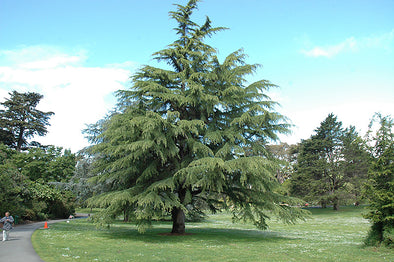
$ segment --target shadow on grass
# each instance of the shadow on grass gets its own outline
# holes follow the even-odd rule
[[[361,206],[341,206],[340,205],[339,210],[335,210],[334,211],[332,207],[323,208],[319,207],[314,207],[304,208],[309,211],[310,211],[313,217],[322,216],[329,216],[327,217],[339,215],[349,217],[354,217],[361,216],[361,213],[365,211],[368,206],[364,205],[359,205]]]
[[[230,244],[233,242],[257,243],[255,242],[280,242],[284,240],[298,240],[295,238],[289,238],[278,232],[256,230],[250,229],[225,228],[205,227],[186,228],[186,235],[167,235],[171,230],[170,224],[160,223],[156,229],[156,227],[148,229],[144,234],[139,233],[135,226],[131,224],[118,223],[108,228],[97,229],[95,225],[86,221],[78,223],[59,223],[52,229],[60,232],[74,233],[93,232],[104,239],[125,240],[139,241],[149,243],[161,243],[164,241],[167,243],[177,243],[199,241],[213,241],[220,244]]]

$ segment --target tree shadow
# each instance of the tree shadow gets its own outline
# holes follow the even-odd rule
[[[278,232],[254,230],[242,229],[236,229],[232,228],[228,229],[218,228],[210,228],[203,227],[199,228],[186,229],[186,234],[180,235],[167,234],[170,232],[170,228],[156,228],[150,229],[141,235],[136,229],[120,230],[113,229],[108,231],[103,234],[105,238],[121,240],[128,239],[132,239],[135,241],[140,241],[148,243],[161,243],[164,241],[168,243],[175,243],[201,241],[213,241],[219,244],[229,244],[235,242],[279,242],[285,240],[295,240],[295,238],[289,238]]]
[[[143,233],[139,233],[137,229],[131,224],[118,223],[108,228],[97,229],[95,225],[91,223],[86,222],[76,225],[61,223],[56,224],[56,231],[63,231],[69,233],[73,232],[78,233],[82,233],[85,231],[96,231],[100,237],[104,239],[123,240],[129,239],[135,241],[139,241],[147,243],[160,243],[164,242],[169,243],[178,243],[194,241],[209,241],[224,245],[225,244],[230,244],[234,242],[243,242],[247,243],[264,242],[280,242],[285,240],[290,241],[295,241],[299,239],[287,236],[280,232],[268,231],[270,230],[265,231],[254,229],[222,228],[210,227],[198,227],[186,228],[186,234],[180,235],[167,234],[171,231],[170,223],[160,223],[160,225],[149,229]]]

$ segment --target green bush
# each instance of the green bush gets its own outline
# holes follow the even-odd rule
[[[383,233],[383,244],[390,247],[394,247],[394,228],[392,227],[390,228],[386,228]]]
[[[387,225],[384,229],[382,225],[382,223],[376,223],[372,224],[371,228],[365,240],[364,239],[364,244],[368,246],[377,246],[382,245],[390,247],[394,247],[394,228],[388,228]]]

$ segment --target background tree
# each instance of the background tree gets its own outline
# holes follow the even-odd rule
[[[93,176],[94,178],[94,174],[92,171],[92,165],[93,159],[83,154],[78,156],[78,160],[76,165],[75,170],[71,178],[66,182],[60,182],[55,184],[60,187],[70,191],[75,195],[75,200],[77,205],[81,207],[86,207],[87,203],[86,201],[94,195],[99,194],[103,192],[103,186],[105,189],[105,185],[101,184],[95,184],[90,181]]]
[[[266,145],[268,151],[272,156],[275,160],[278,160],[278,168],[276,172],[276,176],[279,182],[282,184],[286,181],[291,178],[294,171],[294,166],[297,160],[298,146],[296,145],[290,145],[286,143],[279,143],[281,144]]]
[[[352,126],[344,130],[345,132],[343,138],[343,166],[344,174],[343,181],[344,179],[343,194],[342,199],[352,200],[355,205],[361,204],[359,203],[363,201],[362,190],[363,186],[366,181],[369,168],[371,164],[371,157],[369,153],[368,148],[366,145],[366,141],[360,137],[360,135],[355,131],[355,127]]]
[[[322,171],[319,164],[320,160],[318,154],[319,150],[316,142],[312,139],[308,139],[302,141],[299,145],[299,154],[297,158],[297,162],[294,168],[294,173],[290,180],[289,191],[290,195],[300,197],[308,202],[315,203],[320,203],[322,207],[326,207],[326,203],[325,194],[326,190],[323,183],[321,183],[322,175]]]
[[[19,214],[22,210],[22,204],[23,199],[21,198],[22,184],[25,179],[20,173],[11,160],[17,152],[0,143],[0,201],[0,212],[3,213],[9,210],[13,210],[14,214]]]
[[[205,39],[225,28],[213,28],[208,17],[201,27],[189,18],[197,7],[197,1],[192,0],[185,6],[179,5],[170,15],[178,24],[175,30],[179,38],[165,49],[154,54],[155,59],[169,64],[172,70],[145,66],[132,77],[133,85],[130,90],[119,92],[119,110],[92,132],[99,130],[99,135],[91,138],[98,143],[89,151],[97,157],[96,166],[97,182],[109,185],[109,192],[93,199],[93,203],[106,207],[105,215],[113,216],[122,210],[134,215],[140,230],[152,220],[170,214],[173,222],[172,233],[185,233],[185,213],[200,212],[209,209],[214,212],[222,208],[232,207],[234,219],[248,219],[260,228],[267,228],[266,218],[274,213],[287,222],[293,222],[302,217],[302,210],[292,207],[294,200],[277,194],[273,190],[278,184],[275,176],[276,164],[267,157],[265,144],[277,140],[277,134],[287,132],[288,126],[281,115],[273,110],[275,104],[266,94],[268,88],[275,86],[265,79],[246,86],[245,77],[254,72],[259,66],[246,64],[244,55],[240,49],[226,57],[223,63],[219,62],[215,49],[205,43]]]
[[[0,129],[0,142],[7,146],[12,147],[14,143],[14,139],[15,140],[12,133],[7,130],[4,129]]]
[[[47,133],[47,127],[49,124],[49,117],[55,113],[51,112],[42,112],[36,108],[43,96],[37,93],[30,92],[26,93],[18,93],[16,90],[11,93],[9,93],[10,97],[0,104],[5,108],[0,110],[0,138],[3,143],[11,146],[18,151],[26,148],[28,144],[28,139],[36,135],[43,136]]]
[[[59,190],[52,184],[54,181],[66,179],[73,174],[75,165],[75,156],[66,150],[63,155],[61,148],[49,147],[48,152],[42,149],[31,149],[28,151],[19,152],[4,145],[0,144],[0,202],[1,200],[0,211],[3,213],[8,210],[12,210],[12,213],[19,216],[23,219],[30,220],[42,220],[50,218],[66,218],[70,214],[74,212],[74,198],[72,194],[66,190]]]
[[[360,190],[361,181],[366,174],[368,169],[369,158],[365,150],[363,142],[353,127],[342,129],[342,122],[338,121],[336,116],[329,114],[328,116],[315,131],[315,134],[309,139],[302,141],[300,147],[300,152],[297,159],[296,172],[291,181],[290,190],[291,194],[302,197],[307,201],[315,202],[317,201],[321,203],[324,208],[327,203],[332,204],[334,211],[338,209],[340,200],[346,199],[350,195],[350,191],[355,192]]]
[[[45,148],[31,148],[27,151],[15,155],[14,160],[15,165],[20,169],[23,175],[34,181],[40,179],[45,182],[64,182],[69,180],[73,176],[76,163],[76,156],[69,150],[64,150],[60,147],[48,146]]]
[[[365,188],[364,194],[370,203],[370,210],[364,217],[370,220],[372,223],[371,229],[366,240],[366,244],[371,245],[377,245],[382,243],[389,246],[394,246],[394,144],[393,121],[391,117],[377,114],[371,122],[368,135],[371,148],[371,154],[373,158],[372,164],[368,174],[368,179]],[[376,122],[378,122],[378,126],[377,131],[373,135]]]

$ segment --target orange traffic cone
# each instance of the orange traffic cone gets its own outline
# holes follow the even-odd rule
[[[48,229],[48,224],[49,223],[45,222],[44,227],[44,229]]]

